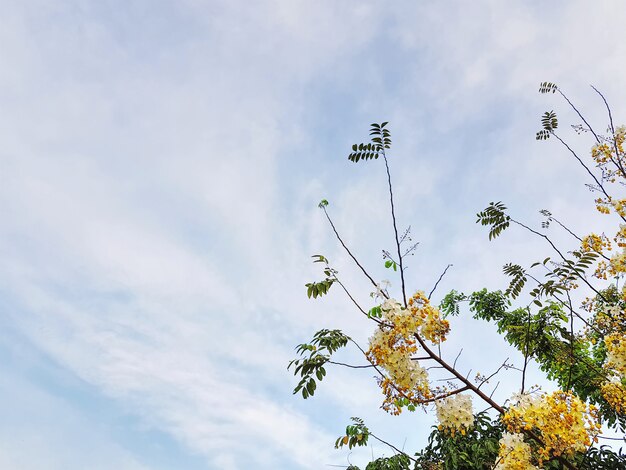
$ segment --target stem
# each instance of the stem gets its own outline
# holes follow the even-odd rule
[[[435,291],[440,282],[443,278],[450,267],[454,265],[450,264],[448,264],[446,268],[444,270],[435,284],[433,288],[430,292],[427,298],[428,298],[429,301],[432,295]]]
[[[385,164],[388,180],[390,199],[391,211],[395,236],[397,251],[399,259],[399,263],[401,279],[401,284],[404,306],[407,307],[407,304],[405,288],[404,272],[403,263],[397,226],[395,214],[395,208],[393,198],[393,193],[390,172],[388,162],[383,148],[382,153]]]
[[[574,110],[582,120],[587,126],[594,136],[598,144],[599,142],[600,144],[600,140],[598,136],[590,125],[575,106],[572,103],[562,91],[558,88],[557,89],[558,91],[561,95],[568,103]]]
[[[617,161],[612,161],[618,168],[624,177],[626,178],[626,172],[623,167],[621,163],[619,152],[616,141],[614,124],[613,122],[612,113],[607,101],[602,93],[592,85],[591,86],[594,90],[602,99],[607,109],[609,118],[610,127],[612,135],[612,140],[615,152],[616,152],[616,157]]]
[[[567,262],[567,260],[562,253],[550,239],[548,236],[531,228],[524,224],[512,218],[511,217],[511,222],[515,223],[520,226],[524,228],[534,234],[544,238],[559,255],[563,261]],[[599,296],[606,301],[603,295],[594,287],[589,283],[586,278],[576,272],[577,277],[581,280],[591,289]]]
[[[526,372],[528,363],[529,355],[529,339],[530,333],[531,317],[530,308],[527,307],[528,315],[528,319],[526,336],[526,340],[524,356],[524,364],[522,374],[521,393],[524,393],[525,386]]]
[[[367,272],[365,269],[359,262],[346,245],[340,236],[326,209],[324,206],[322,208],[337,238],[343,247],[356,264],[375,287],[378,288],[378,284],[374,280]],[[388,297],[384,292],[382,292],[383,296]]]
[[[370,432],[369,435],[377,440],[393,449],[397,452],[405,456],[412,461],[416,463],[417,463],[417,459],[413,458],[404,452],[393,445],[387,442]]]
[[[552,133],[569,151],[578,161],[585,169],[596,183],[598,187],[607,198],[611,201],[611,198],[606,191],[603,186],[593,173],[588,167],[569,145],[559,137],[556,133],[552,132]],[[626,222],[626,218],[620,215],[623,221]]]

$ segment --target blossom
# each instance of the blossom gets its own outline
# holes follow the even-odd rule
[[[626,337],[620,333],[613,333],[605,336],[605,344],[607,352],[607,356],[606,367],[613,370],[617,373],[622,376],[626,375]]]
[[[601,390],[602,396],[617,413],[623,414],[626,410],[626,388],[620,379],[613,375],[609,380],[602,385]]]
[[[543,444],[538,451],[538,457],[539,463],[552,457],[557,457],[562,455],[570,456],[577,452],[582,452],[595,440],[600,428],[599,418],[597,409],[591,405],[587,406],[576,396],[570,392],[557,391],[551,394],[544,394],[534,397],[527,395],[518,396],[516,401],[503,416],[502,421],[510,432],[516,433],[533,430],[539,433]]]
[[[464,435],[468,429],[472,427],[474,423],[474,418],[471,397],[467,395],[457,394],[440,399],[435,402],[436,406],[437,417],[439,421],[439,429],[448,431],[453,435],[458,431]]]
[[[534,470],[538,468],[531,463],[531,450],[530,445],[523,440],[523,434],[519,433],[512,433],[504,432],[502,437],[499,442],[500,448],[497,463],[495,470]]]

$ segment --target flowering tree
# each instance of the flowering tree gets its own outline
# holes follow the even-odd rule
[[[626,199],[619,196],[626,184],[626,128],[614,126],[611,110],[602,94],[594,88],[606,107],[609,124],[605,135],[596,131],[556,84],[545,82],[540,85],[540,93],[558,93],[583,121],[573,128],[595,140],[589,158],[580,156],[559,136],[557,115],[551,111],[544,114],[537,140],[557,140],[589,176],[597,210],[615,220],[615,232],[577,234],[547,210],[540,211],[544,218],[541,229],[535,229],[510,213],[502,202],[492,203],[477,215],[477,221],[488,228],[489,240],[499,236],[509,227],[515,227],[543,240],[550,255],[527,267],[509,263],[502,269],[511,279],[506,292],[485,289],[468,294],[452,290],[435,305],[431,299],[446,270],[429,294],[420,290],[408,295],[404,276],[406,258],[416,247],[410,243],[409,231],[399,232],[388,155],[392,143],[386,122],[371,125],[369,142],[354,145],[348,159],[356,163],[382,158],[387,176],[391,216],[395,237],[394,253],[384,252],[385,266],[399,274],[400,286],[399,298],[392,297],[389,286],[375,280],[348,247],[331,218],[326,199],[319,204],[343,249],[373,286],[374,305],[365,307],[352,295],[326,257],[317,254],[313,259],[323,267],[324,279],[306,285],[308,297],[316,298],[327,294],[332,286],[339,286],[361,314],[373,322],[373,331],[366,349],[340,330],[319,330],[310,342],[297,346],[298,357],[288,365],[300,379],[294,390],[305,398],[312,396],[337,350],[352,344],[361,352],[375,373],[383,396],[381,408],[394,415],[420,408],[435,408],[438,422],[425,448],[411,456],[374,434],[361,419],[355,417],[335,443],[336,448],[367,445],[372,438],[392,447],[397,455],[372,461],[366,469],[626,469],[626,456],[598,443],[603,427],[623,434],[626,430],[626,287],[619,284],[626,274]],[[500,370],[514,367],[506,361],[491,375],[471,378],[442,356],[440,346],[450,331],[452,318],[463,310],[468,309],[476,319],[495,324],[498,331],[523,356],[518,393],[499,404],[484,387]],[[547,377],[560,387],[551,394],[525,384],[529,361],[535,361]],[[565,232],[573,245],[560,248],[548,234],[549,226]],[[427,362],[447,374],[445,385],[439,385],[426,367]],[[474,413],[472,400],[485,402],[489,411]]]

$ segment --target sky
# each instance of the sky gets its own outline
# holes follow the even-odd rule
[[[555,81],[600,129],[606,125],[606,110],[589,85],[599,87],[613,106],[615,121],[624,123],[626,48],[623,38],[626,4],[616,1],[497,2],[351,1],[87,0],[0,0],[0,416],[0,467],[15,469],[315,469],[358,464],[393,453],[379,444],[349,452],[332,448],[351,416],[361,416],[375,433],[410,451],[422,447],[433,423],[433,410],[393,417],[378,409],[383,398],[369,371],[332,368],[312,399],[305,401],[291,393],[298,380],[285,369],[297,346],[322,328],[339,328],[364,345],[374,329],[337,289],[324,299],[308,300],[304,284],[322,276],[309,256],[324,253],[354,295],[367,305],[371,288],[339,246],[317,205],[323,197],[343,237],[377,280],[390,279],[395,296],[400,284],[383,265],[381,250],[394,248],[383,162],[350,163],[347,159],[351,144],[366,140],[370,123],[388,121],[394,143],[389,155],[400,228],[411,226],[413,239],[420,243],[406,270],[408,290],[430,290],[447,264],[454,264],[434,294],[435,301],[448,291],[507,287],[500,266],[544,257],[547,247],[518,230],[490,243],[474,215],[491,201],[503,200],[515,215],[538,227],[540,209],[548,209],[581,232],[597,219],[583,172],[556,141],[535,142],[541,113],[553,109],[558,112],[564,135],[584,155],[592,143],[567,127],[579,120],[558,96],[537,94],[540,81]],[[452,321],[453,332],[443,354],[453,359],[462,347],[459,369],[490,372],[508,356],[518,365],[520,360],[492,330],[472,320],[467,312]],[[502,376],[498,399],[514,392],[519,379],[512,371]],[[356,365],[364,359],[348,349],[337,356]]]

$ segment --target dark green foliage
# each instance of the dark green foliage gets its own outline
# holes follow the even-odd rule
[[[319,296],[325,295],[335,281],[334,279],[328,278],[320,282],[316,282],[304,284],[307,289],[307,295],[310,299],[311,297],[316,298]]]
[[[540,284],[530,292],[530,295],[535,298],[534,302],[541,307],[542,303],[538,300],[542,297],[550,297],[556,294],[562,294],[566,292],[571,284],[579,279],[583,279],[586,271],[598,257],[598,254],[594,252],[581,252],[576,251],[572,252],[574,259],[566,259],[560,263],[551,263],[556,266],[547,272],[546,276],[549,280]],[[531,268],[542,264],[547,267],[547,264],[550,258],[546,258],[543,262],[537,262],[531,265]]]
[[[509,296],[514,299],[519,296],[525,284],[527,279],[525,271],[522,267],[516,264],[508,263],[504,265],[503,270],[504,273],[512,278],[508,287],[505,293],[505,295]]]
[[[369,432],[362,419],[355,417],[351,417],[354,424],[346,426],[346,435],[338,437],[335,443],[335,448],[340,448],[347,444],[349,449],[358,446],[364,446],[368,444]]]
[[[549,132],[553,132],[554,130],[558,128],[558,120],[554,111],[544,112],[541,121],[543,129]]]
[[[489,206],[481,212],[477,214],[478,219],[477,222],[484,226],[490,226],[489,236],[489,240],[493,239],[500,235],[500,233],[508,227],[510,222],[510,217],[503,212],[507,209],[502,202],[490,202]]]
[[[558,87],[556,84],[549,82],[542,82],[539,88],[539,92],[543,94],[551,92],[554,93],[557,91]]]
[[[626,455],[622,454],[621,448],[617,454],[607,446],[602,446],[599,448],[592,448],[581,458],[579,458],[580,462],[577,467],[581,470],[622,470],[626,468]]]
[[[536,140],[544,140],[548,139],[553,132],[558,128],[558,120],[554,111],[544,112],[541,121],[543,129],[536,133]]]
[[[314,263],[323,262],[326,266],[323,273],[327,276],[323,281],[304,284],[307,289],[307,296],[315,298],[327,294],[329,289],[336,280],[337,271],[331,268],[327,259],[322,255],[313,255]]]
[[[460,312],[460,302],[467,300],[468,298],[465,294],[457,292],[455,289],[446,294],[439,305],[439,309],[442,313],[444,318],[448,316],[458,316]]]
[[[399,454],[392,457],[385,457],[379,458],[372,462],[367,465],[365,470],[411,470],[411,461],[408,456],[403,454]]]
[[[602,335],[595,333],[595,345],[583,336],[572,336],[569,330],[569,317],[560,304],[549,302],[535,313],[531,313],[529,309],[523,308],[509,310],[510,304],[506,295],[500,291],[490,292],[485,289],[469,295],[470,310],[474,313],[474,318],[496,323],[498,331],[514,347],[537,362],[541,370],[545,372],[548,378],[557,382],[561,389],[571,389],[582,399],[598,406],[603,419],[610,427],[618,423],[622,431],[626,426],[626,416],[617,414],[603,398],[600,392],[600,386],[606,379],[602,367],[606,355]],[[602,293],[605,298],[611,298],[611,292]]]
[[[389,123],[385,122],[381,124],[372,123],[370,130],[371,142],[367,143],[354,144],[352,147],[353,152],[348,157],[349,161],[357,162],[360,160],[378,159],[380,153],[384,153],[384,149],[389,149],[391,145],[390,132],[384,127]]]
[[[475,415],[475,426],[464,435],[458,434],[451,436],[435,427],[429,437],[428,444],[417,456],[416,470],[430,470],[434,469],[451,470],[485,470],[493,468],[499,452],[499,440],[502,436],[503,428],[498,420],[492,420],[486,412]]]
[[[330,359],[331,355],[340,348],[346,346],[350,338],[342,333],[340,330],[332,330],[324,329],[317,332],[309,344],[305,343],[299,345],[295,348],[301,358],[290,361],[287,370],[295,365],[294,375],[300,374],[301,380],[295,388],[293,392],[295,394],[301,391],[304,399],[314,395],[316,384],[315,377],[318,381],[322,381],[326,373],[324,366]]]

